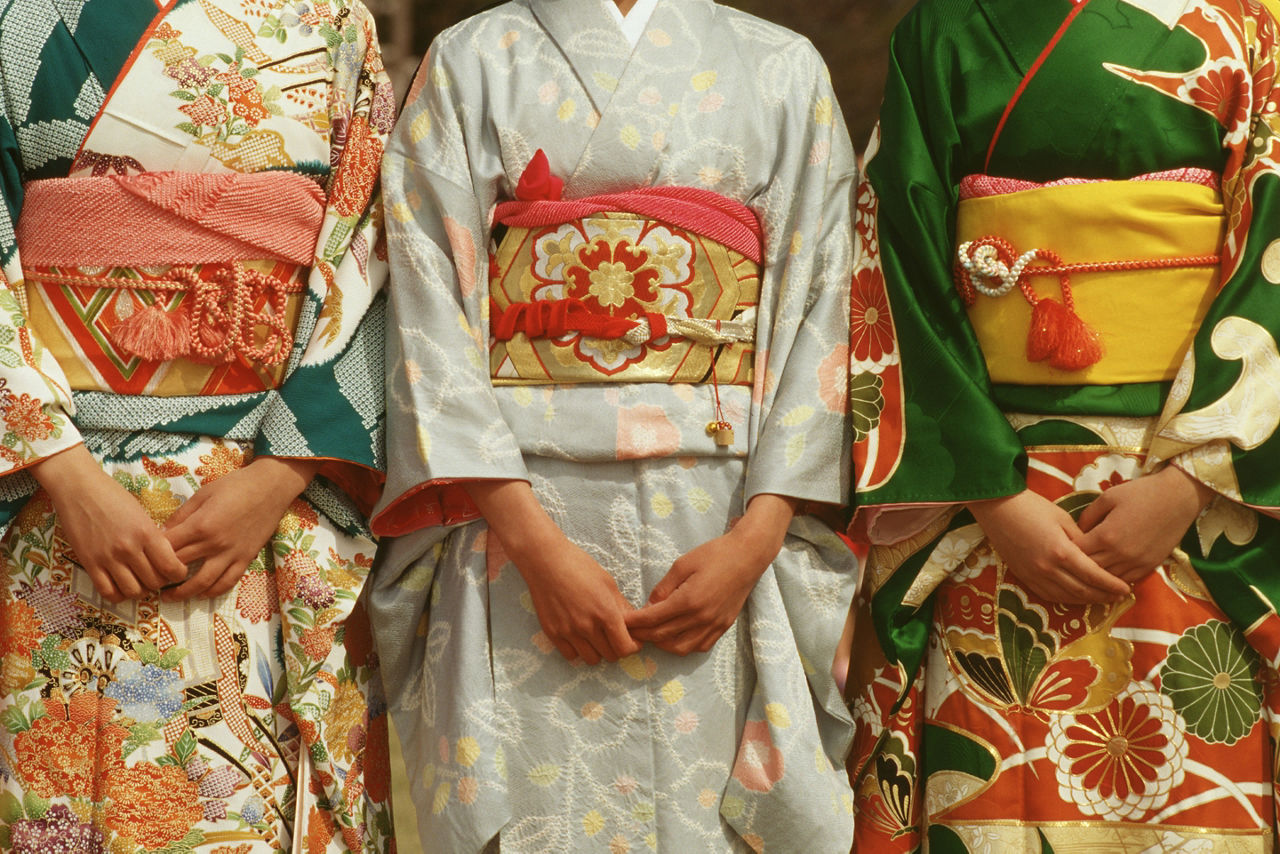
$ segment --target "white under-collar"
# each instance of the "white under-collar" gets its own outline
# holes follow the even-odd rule
[[[658,0],[638,0],[625,17],[614,0],[601,0],[617,22],[624,36],[633,48],[637,45],[656,7]]]

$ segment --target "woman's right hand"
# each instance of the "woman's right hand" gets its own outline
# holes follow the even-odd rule
[[[568,661],[580,659],[591,666],[603,659],[613,661],[638,652],[641,646],[629,635],[624,616],[634,609],[619,591],[613,577],[582,549],[572,543],[542,508],[528,483],[509,479],[505,481],[475,481],[465,484],[468,493],[490,525],[490,536],[496,536],[529,587],[536,614],[547,638]]]
[[[88,574],[99,594],[114,604],[127,599],[138,599],[167,585],[185,580],[188,572],[161,530],[133,495],[108,475],[83,445],[78,445],[44,460],[32,467],[32,473],[51,498],[60,526],[80,565]]]
[[[1001,559],[1026,587],[1047,601],[1075,604],[1117,602],[1130,592],[1129,585],[1107,571],[1088,556],[1077,544],[1084,534],[1068,512],[1028,489],[1013,496],[969,503],[968,507]]]

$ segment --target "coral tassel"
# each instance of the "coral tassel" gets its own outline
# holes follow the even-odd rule
[[[1034,304],[1027,344],[1027,356],[1030,361],[1039,361],[1047,359],[1051,366],[1060,370],[1078,371],[1097,363],[1102,358],[1103,350],[1098,333],[1069,308],[1056,300],[1049,298],[1041,298]]]
[[[190,335],[185,312],[170,312],[158,305],[153,304],[135,312],[115,326],[111,333],[112,340],[122,350],[147,361],[168,361],[188,354],[190,345]]]

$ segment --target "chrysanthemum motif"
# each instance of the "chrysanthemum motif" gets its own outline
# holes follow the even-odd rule
[[[881,413],[885,405],[885,401],[882,390],[884,382],[879,375],[868,372],[856,374],[850,377],[849,398],[856,441],[863,441],[879,424]]]
[[[1232,744],[1247,735],[1259,720],[1262,700],[1261,689],[1255,677],[1260,665],[1257,654],[1247,643],[1240,632],[1225,622],[1214,620],[1189,629],[1171,647],[1161,673],[1161,690],[1186,721],[1187,730],[1208,742]]]
[[[886,356],[894,351],[893,326],[883,276],[879,268],[868,268],[857,271],[854,278],[851,293],[851,346],[854,362],[861,364],[883,364]]]
[[[1131,684],[1108,705],[1096,713],[1054,716],[1046,742],[1047,758],[1054,767],[1062,798],[1077,804],[1082,813],[1110,820],[1139,820],[1168,803],[1171,792],[1183,782],[1188,748],[1182,732],[1186,725],[1167,697],[1150,687]]]

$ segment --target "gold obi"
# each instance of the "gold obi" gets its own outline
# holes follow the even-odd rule
[[[1217,291],[1219,272],[1215,259],[1220,255],[1226,224],[1220,192],[1189,182],[1157,181],[1112,181],[1050,186],[960,201],[955,239],[958,247],[994,241],[1010,248],[1012,257],[998,262],[1006,272],[1026,256],[1025,271],[1047,266],[1033,251],[1059,256],[1063,273],[1028,275],[1016,284],[1006,275],[1007,292],[997,296],[978,294],[968,313],[994,383],[1046,385],[1115,384],[1172,380]],[[1100,361],[1079,370],[1064,370],[1028,360],[1027,349],[1033,309],[1019,285],[1029,285],[1037,297],[1074,300],[1074,313],[1097,332],[1103,349]],[[988,290],[1001,279],[986,279]]]
[[[24,267],[24,286],[18,293],[33,332],[56,359],[74,390],[157,396],[180,396],[254,393],[280,386],[303,302],[308,267],[285,261],[263,260],[184,266],[130,267]],[[148,313],[157,324],[179,325],[184,342],[176,356],[158,356],[126,341],[121,331]]]
[[[627,335],[596,338],[576,327],[554,326],[531,334],[524,325],[507,340],[495,338],[491,348],[491,375],[495,385],[608,382],[716,383],[750,385],[752,381],[755,312],[759,296],[759,265],[716,241],[675,226],[631,213],[605,212],[559,225],[510,228],[502,240],[490,272],[491,328],[504,313],[569,305],[588,320],[629,329]]]

